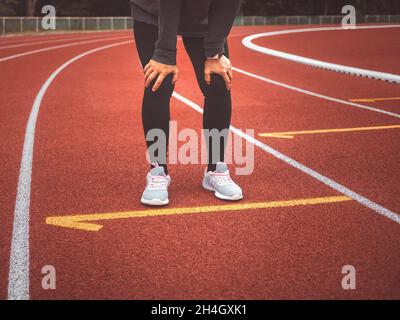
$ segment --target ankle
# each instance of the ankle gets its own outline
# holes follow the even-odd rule
[[[168,175],[168,171],[167,164],[160,164],[157,162],[153,163],[151,163],[150,170],[158,166],[162,166],[164,169],[165,176],[166,175]]]

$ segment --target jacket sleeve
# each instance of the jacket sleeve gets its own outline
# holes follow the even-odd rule
[[[211,57],[217,54],[224,53],[224,44],[225,40],[229,33],[231,29],[241,4],[241,0],[213,0],[210,5],[209,13],[208,18],[208,35],[204,43],[206,57]]]
[[[155,51],[152,59],[158,62],[170,65],[176,65],[176,51],[178,29],[180,22],[181,9],[182,5],[182,0],[160,0],[159,15],[159,19],[158,23],[159,27],[159,31],[158,40],[155,45]]]

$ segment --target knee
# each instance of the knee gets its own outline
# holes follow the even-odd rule
[[[154,87],[155,80],[147,87],[145,89],[145,96],[149,98],[156,99],[168,98],[171,96],[174,89],[174,85],[172,83],[173,76],[174,75],[170,74],[164,80],[160,86],[157,91],[152,91],[153,85]]]
[[[208,86],[207,84],[204,93],[206,97],[230,97],[230,91],[226,88],[226,84],[223,78],[219,75],[215,74],[211,75],[211,82]]]

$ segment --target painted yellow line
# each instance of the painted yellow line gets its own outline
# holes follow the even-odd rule
[[[298,131],[284,132],[264,133],[260,133],[259,136],[264,137],[283,138],[290,139],[294,138],[295,135],[312,134],[331,133],[344,132],[367,131],[375,130],[396,129],[400,128],[400,125],[390,125],[386,126],[382,126],[362,127],[348,128],[330,129],[314,130]]]
[[[385,101],[396,100],[400,100],[400,97],[389,97],[387,98],[372,98],[354,99],[349,99],[349,101],[354,102],[368,102]]]
[[[54,216],[46,218],[46,224],[52,225],[60,227],[76,229],[88,231],[99,231],[103,226],[103,225],[91,222],[98,221],[134,218],[143,217],[184,214],[203,213],[256,209],[261,209],[281,207],[287,207],[313,205],[348,201],[353,200],[346,196],[336,196],[332,197],[325,197],[301,199],[296,199],[284,201],[261,202],[225,205],[189,207],[162,209],[163,208],[145,210],[121,212],[86,214],[80,215]]]

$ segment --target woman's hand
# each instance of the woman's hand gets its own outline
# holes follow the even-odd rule
[[[213,58],[206,59],[204,69],[204,73],[205,81],[209,86],[211,83],[211,74],[217,74],[221,76],[224,80],[225,81],[227,90],[229,91],[231,87],[232,75],[232,68],[230,60],[226,57],[225,56],[221,56],[221,58],[217,59],[211,59]]]
[[[158,62],[154,60],[150,60],[148,64],[144,68],[144,74],[145,86],[148,87],[154,79],[156,79],[155,83],[152,88],[152,91],[155,92],[160,87],[166,76],[172,73],[174,76],[172,81],[173,85],[178,79],[178,75],[179,71],[176,65],[168,65]]]

